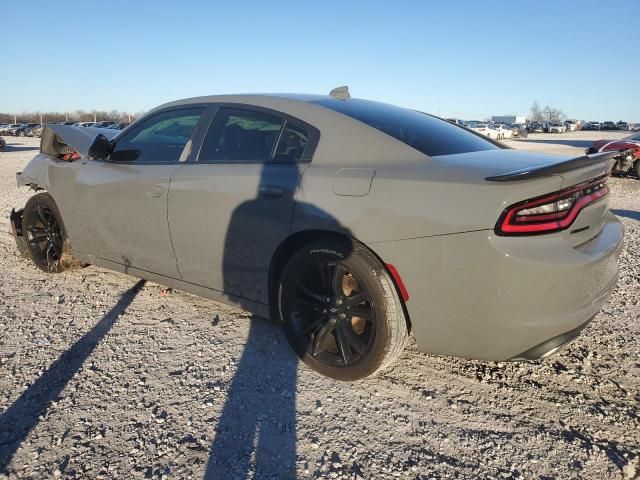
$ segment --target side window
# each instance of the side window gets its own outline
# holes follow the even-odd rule
[[[307,132],[291,124],[287,123],[280,138],[273,161],[275,163],[296,163],[300,161],[309,138]]]
[[[203,143],[199,158],[200,162],[236,162],[259,163],[267,162],[271,159],[275,143],[278,139],[283,122],[282,118],[260,112],[239,109],[221,108],[211,125]]]
[[[112,160],[135,160],[136,163],[169,164],[178,162],[181,154],[205,109],[201,108],[184,108],[186,109],[173,110],[155,115],[140,124],[130,131],[117,142],[111,156]]]

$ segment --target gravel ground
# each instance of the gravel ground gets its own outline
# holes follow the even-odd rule
[[[8,139],[8,150],[0,153],[0,348],[0,473],[0,478],[273,478],[393,478],[598,479],[637,478],[640,471],[640,338],[638,292],[640,281],[640,180],[613,177],[611,206],[621,217],[627,232],[619,285],[609,302],[576,342],[548,360],[520,364],[468,361],[421,354],[411,344],[393,369],[376,378],[354,384],[340,383],[320,377],[296,361],[277,325],[223,305],[95,267],[58,275],[45,275],[18,257],[9,229],[8,212],[12,206],[22,206],[31,193],[15,186],[15,175],[37,151],[37,139]],[[509,143],[519,148],[581,152],[584,146],[548,142],[585,140],[578,135],[542,136]]]

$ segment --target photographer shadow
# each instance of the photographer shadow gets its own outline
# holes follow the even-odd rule
[[[297,450],[296,441],[296,394],[298,359],[286,339],[272,304],[272,320],[268,321],[252,316],[248,337],[220,417],[218,421],[205,475],[206,479],[231,479],[262,478],[295,479],[296,475]],[[226,234],[223,265],[225,292],[236,292],[245,284],[260,278],[266,283],[265,267],[271,259],[256,257],[256,242],[281,243],[271,236],[279,234],[270,225],[267,211],[257,219],[255,214],[262,211],[267,200],[258,193],[276,183],[284,187],[284,195],[272,204],[291,205],[291,220],[294,210],[305,210],[321,221],[331,225],[331,229],[338,229],[337,221],[317,207],[294,201],[302,174],[301,166],[296,164],[278,165],[265,164],[262,168],[256,197],[238,206],[232,214]],[[261,240],[250,234],[255,228],[256,222],[262,222]],[[285,258],[294,252],[284,251]]]

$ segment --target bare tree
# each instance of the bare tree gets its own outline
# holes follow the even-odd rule
[[[546,121],[552,123],[559,123],[563,121],[565,117],[564,113],[560,109],[546,105],[543,111],[543,116]]]
[[[531,107],[530,111],[529,120],[532,122],[541,122],[544,120],[543,115],[543,113],[537,101],[534,101]]]

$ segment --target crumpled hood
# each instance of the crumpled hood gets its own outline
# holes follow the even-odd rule
[[[118,130],[101,128],[87,127],[80,127],[56,124],[47,124],[41,144],[41,151],[44,153],[52,153],[45,150],[46,141],[51,141],[52,134],[46,135],[47,128],[67,144],[83,156],[87,155],[88,151],[94,140],[99,134],[103,134],[106,138],[111,139],[121,132]]]

